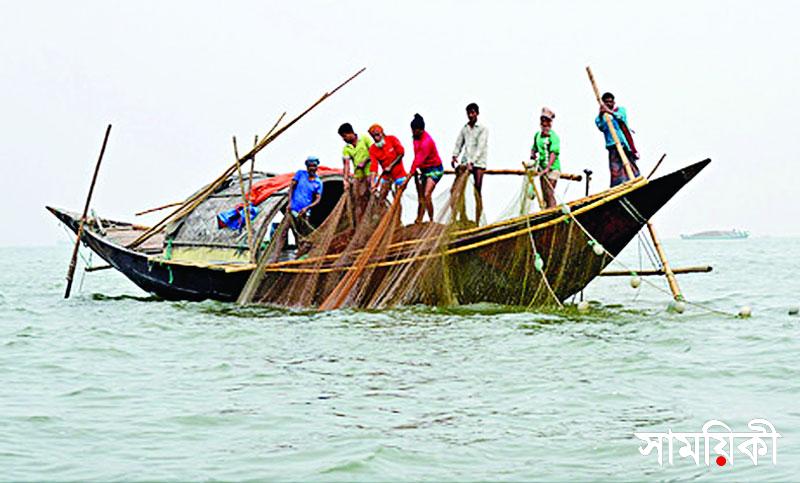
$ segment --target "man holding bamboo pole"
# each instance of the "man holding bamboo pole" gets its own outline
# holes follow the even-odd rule
[[[624,107],[616,106],[614,94],[607,92],[602,95],[598,116],[595,120],[596,127],[604,134],[609,157],[610,181],[611,188],[629,180],[622,158],[604,115],[609,115],[615,132],[635,177],[640,175],[639,170],[635,162],[639,157],[635,147],[631,133],[627,125],[627,113]]]
[[[635,166],[629,158],[628,151],[638,158],[632,139],[625,123],[627,117],[615,120],[613,114],[615,110],[613,94],[608,93],[604,94],[601,99],[591,68],[587,66],[586,70],[594,91],[601,112],[598,118],[604,121],[607,128],[604,133],[610,134],[614,147],[620,159],[624,173],[627,179],[632,179],[639,176],[638,169],[634,170]],[[678,301],[683,300],[683,296],[665,253],[656,234],[653,224],[648,220],[646,225],[661,263],[674,299]],[[624,127],[623,136],[627,133],[627,139],[618,135],[617,127]],[[628,150],[625,149],[622,139],[629,141]],[[614,180],[612,171],[612,186],[614,186]],[[621,119],[622,124],[618,123]],[[609,156],[611,161],[611,153]]]

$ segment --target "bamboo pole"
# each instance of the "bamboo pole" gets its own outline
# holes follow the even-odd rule
[[[142,211],[135,213],[135,216],[139,216],[153,212],[158,211],[177,206],[181,205],[185,202],[181,201],[182,202],[175,202]],[[251,159],[251,163],[249,185],[248,194],[252,189],[252,183],[254,174],[255,154]],[[267,134],[268,136],[272,133],[279,123],[285,116],[287,112],[284,112],[278,119]],[[258,142],[258,135],[255,135],[255,139],[254,146],[256,146]]]
[[[127,248],[134,248],[142,243],[164,228],[169,222],[177,220],[187,215],[209,196],[230,176],[236,171],[236,167],[251,159],[262,149],[268,145],[311,111],[363,72],[367,68],[363,68],[330,91],[322,95],[319,99],[281,128],[266,136],[243,157],[239,159],[215,180],[197,193],[182,203],[180,207],[171,213],[128,245]]]
[[[665,252],[658,238],[654,227],[652,223],[648,221],[646,224],[658,256],[660,258],[664,272],[668,282],[668,284],[675,300],[682,300],[683,298],[681,291],[674,273],[671,268]]]
[[[672,269],[673,274],[706,273],[713,271],[713,267],[705,265],[707,266],[697,266],[676,268]],[[662,268],[658,270],[653,270],[635,271],[635,274],[639,276],[662,276],[666,274]],[[612,271],[605,271],[598,274],[601,276],[629,276],[632,274],[630,270],[614,270]]]
[[[255,264],[255,254],[253,244],[253,232],[250,217],[250,204],[245,190],[244,179],[241,168],[241,164],[237,162],[236,165],[238,173],[241,195],[244,206],[244,215],[247,233],[247,241],[248,245],[250,262]],[[239,160],[239,156],[237,143],[235,135],[232,139],[235,157]]]
[[[172,207],[177,206],[182,204],[182,202],[174,202],[165,205],[149,209],[135,213],[135,216],[141,216],[145,214],[162,210]]]
[[[252,191],[253,179],[254,175],[255,156],[251,159],[248,186],[248,196]],[[256,134],[254,138],[254,145],[255,147],[258,143],[258,135]]]
[[[655,165],[648,176],[647,175],[647,179],[650,179],[663,161],[665,159],[666,153],[664,153],[659,160]]]
[[[64,298],[69,298],[70,294],[82,235],[93,192],[98,175],[100,166],[103,158],[112,125],[110,123],[107,127],[99,156],[97,161],[82,215],[79,224],[77,232],[77,237],[71,258],[66,279],[67,283]]]
[[[535,182],[535,177],[534,170],[527,167],[526,163],[522,163],[525,168],[524,173],[527,175],[528,181],[534,191],[540,210],[544,210],[546,206],[544,202],[543,198]]]
[[[681,292],[677,281],[671,269],[665,253],[657,237],[654,227],[649,220],[646,224],[660,260],[667,279],[668,284],[675,300],[682,300],[683,296]],[[635,179],[634,174],[624,150],[612,122],[611,117],[608,113],[604,113],[604,117],[606,124],[613,139],[617,150],[622,160],[627,175],[630,180]],[[586,69],[599,105],[603,105],[597,86],[590,67],[588,65]]]
[[[98,266],[88,267],[85,268],[85,272],[92,272],[109,269],[114,268],[110,265],[102,265]]]
[[[526,175],[528,170],[506,169],[488,169],[484,171],[484,174],[489,175]],[[564,179],[572,181],[582,181],[583,179],[582,175],[577,174],[561,173],[560,175],[560,179]],[[443,174],[450,175],[455,174],[455,170],[445,170]]]

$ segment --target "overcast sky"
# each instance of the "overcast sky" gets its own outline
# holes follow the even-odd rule
[[[375,121],[410,147],[409,123],[415,111],[421,113],[444,158],[449,157],[456,134],[465,121],[464,106],[473,101],[481,105],[481,121],[490,128],[489,166],[514,169],[527,157],[541,107],[546,104],[556,112],[554,129],[562,139],[562,171],[580,173],[585,167],[595,171],[592,192],[608,187],[608,169],[603,140],[593,123],[598,108],[583,68],[591,64],[601,90],[611,90],[628,110],[646,174],[663,152],[668,154],[661,175],[710,156],[712,164],[654,218],[664,237],[705,229],[746,228],[756,235],[800,235],[800,204],[797,199],[800,90],[800,9],[797,2],[678,2],[456,1],[352,2],[339,0],[292,2],[107,2],[0,2],[0,203],[4,222],[0,245],[52,244],[65,238],[45,204],[81,211],[106,124],[114,124],[92,205],[101,216],[142,222],[155,221],[132,216],[137,211],[181,199],[218,175],[232,160],[231,135],[237,135],[243,145],[268,129],[281,112],[296,113],[364,65],[368,71],[259,154],[258,169],[287,172],[299,168],[307,155],[316,154],[327,165],[339,166],[342,143],[335,130],[346,120],[363,133]],[[489,179],[485,197],[490,215],[500,213],[519,183],[506,177]],[[565,194],[570,200],[582,194],[583,186],[573,183]]]

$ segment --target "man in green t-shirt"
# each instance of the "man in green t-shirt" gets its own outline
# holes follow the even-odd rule
[[[555,187],[560,176],[560,139],[552,129],[552,123],[555,116],[553,111],[546,107],[544,107],[540,116],[540,131],[535,134],[530,158],[534,163],[540,177],[543,195],[547,209],[554,207],[558,204],[555,197]]]
[[[361,220],[369,200],[370,190],[369,178],[370,172],[370,164],[369,149],[373,142],[369,135],[358,136],[350,123],[344,123],[338,128],[338,133],[344,141],[343,156],[344,185],[345,191],[350,191],[351,177],[352,168],[352,182],[353,186],[352,195],[355,208],[355,219],[357,223]]]

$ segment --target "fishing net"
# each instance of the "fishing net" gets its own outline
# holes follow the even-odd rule
[[[416,211],[417,197],[413,188],[400,190],[386,201],[372,195],[361,220],[353,220],[351,198],[344,195],[323,224],[307,238],[308,248],[295,254],[293,259],[276,261],[285,249],[276,244],[263,252],[239,302],[295,307],[316,307],[322,310],[349,307],[373,309],[420,303],[440,306],[484,301],[515,305],[560,305],[560,301],[583,287],[608,261],[606,255],[598,256],[592,253],[591,237],[573,221],[574,217],[567,207],[534,212],[538,207],[531,185],[532,178],[525,177],[501,219],[489,225],[476,219],[478,202],[469,174],[456,175],[450,186],[443,182],[436,189],[435,220],[414,224],[404,224]]]

